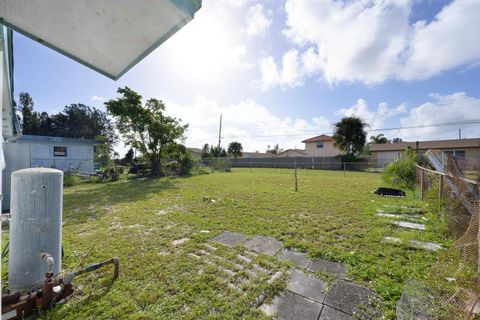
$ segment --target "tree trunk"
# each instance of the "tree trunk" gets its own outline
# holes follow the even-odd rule
[[[155,158],[151,160],[151,167],[152,165],[151,176],[154,177],[160,177],[161,175],[161,163],[160,159],[155,159]]]

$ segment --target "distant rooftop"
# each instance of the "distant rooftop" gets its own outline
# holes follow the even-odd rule
[[[278,154],[275,155],[278,156],[284,153],[288,153],[286,152],[291,151],[303,154],[304,155],[308,155],[308,153],[303,149],[287,149],[283,151],[278,153]],[[321,141],[323,140],[319,140],[317,141]]]
[[[16,141],[23,141],[44,142],[50,142],[71,143],[93,144],[104,144],[104,141],[92,139],[74,138],[61,137],[51,136],[29,135],[23,135]]]
[[[306,143],[322,141],[331,141],[333,140],[331,136],[323,134],[322,135],[316,136],[302,141],[302,143]]]
[[[473,148],[475,147],[480,148],[480,138],[473,138],[471,139],[462,139],[440,140],[422,141],[418,141],[419,145],[419,149],[425,150],[430,149],[438,149],[461,148]],[[376,152],[377,151],[400,151],[405,150],[409,147],[415,150],[416,146],[416,142],[405,142],[378,144],[371,144],[370,151]]]

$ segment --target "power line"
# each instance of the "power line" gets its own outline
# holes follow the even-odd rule
[[[474,120],[469,120],[450,122],[425,125],[408,126],[400,127],[384,128],[366,129],[367,132],[387,131],[407,129],[421,128],[438,127],[458,125],[467,125],[476,124],[480,123],[480,119],[472,119]],[[308,133],[288,134],[262,135],[237,136],[225,136],[222,138],[246,138],[244,137],[253,138],[260,138],[283,137],[293,137],[297,136],[314,135],[319,133],[317,132],[306,132]],[[334,134],[332,133],[326,133],[329,134]]]
[[[407,126],[403,127],[389,128],[384,128],[365,130],[369,132],[380,131],[387,131],[394,130],[409,129],[418,128],[439,127],[447,126],[460,125],[467,125],[480,123],[480,119],[475,119],[473,120],[469,120],[452,122],[442,123],[427,125]]]
[[[428,128],[433,127],[456,126],[463,125],[461,126],[476,124],[480,124],[480,119],[473,119],[471,120],[457,121],[451,122],[441,123],[426,125],[406,126],[402,127],[380,128],[370,129],[365,130],[368,132],[389,131],[407,129]],[[294,137],[314,135],[318,135],[318,132],[305,132],[307,133],[289,134],[262,135],[238,136],[223,136],[222,138],[232,139],[249,138],[264,138],[287,137]],[[198,140],[199,141],[193,141],[189,143],[205,142],[203,141]],[[334,133],[330,132],[325,134],[331,135]]]

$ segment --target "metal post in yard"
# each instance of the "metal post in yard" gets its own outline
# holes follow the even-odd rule
[[[443,175],[439,174],[438,185],[438,196],[439,204],[442,200],[443,194]]]
[[[346,176],[346,164],[344,161],[343,166],[344,172],[344,176]]]
[[[294,171],[295,187],[295,192],[299,191],[298,190],[297,172],[296,160],[294,163]]]
[[[423,183],[423,169],[420,169],[420,196],[422,201],[424,200]]]

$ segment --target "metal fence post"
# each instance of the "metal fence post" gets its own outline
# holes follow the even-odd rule
[[[438,185],[438,196],[439,204],[442,200],[443,194],[443,175],[439,174]]]
[[[420,169],[420,194],[422,202],[424,199],[424,194],[423,190],[424,186],[423,179],[424,181],[423,176],[423,169]]]
[[[296,160],[294,163],[294,171],[295,187],[295,192],[299,191],[298,190],[297,172]]]

